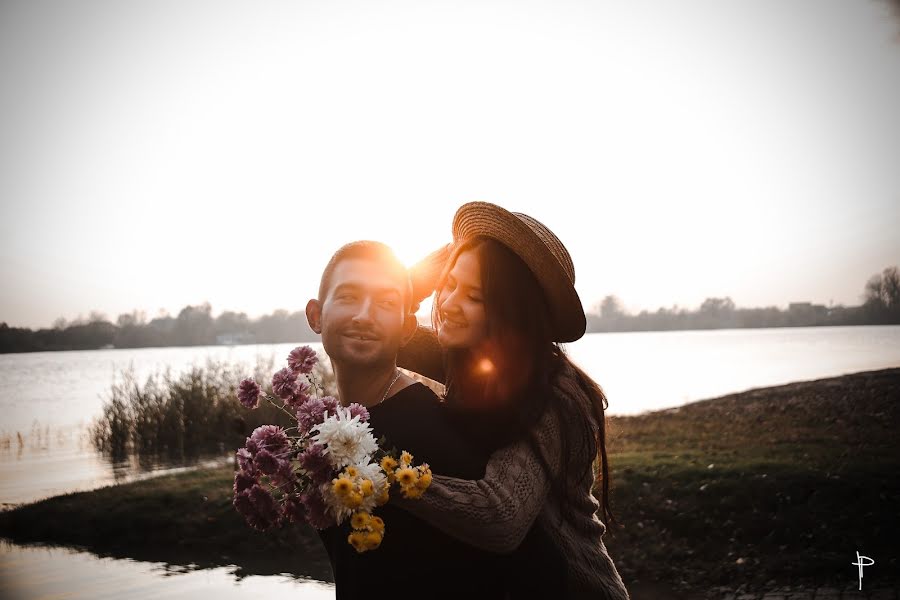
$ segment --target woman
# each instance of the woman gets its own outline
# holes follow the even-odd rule
[[[414,286],[420,298],[427,287],[436,289],[433,320],[444,356],[443,375],[427,368],[419,371],[446,382],[446,406],[477,443],[494,451],[482,479],[475,481],[435,476],[427,493],[418,501],[400,501],[401,507],[469,544],[505,554],[520,549],[523,540],[544,540],[553,546],[551,555],[566,557],[560,596],[627,599],[627,591],[601,539],[606,527],[594,513],[602,506],[604,521],[610,518],[604,422],[605,397],[600,387],[566,357],[557,343],[578,340],[586,330],[585,316],[574,285],[574,268],[568,252],[555,235],[537,220],[485,202],[463,204],[453,219],[453,253],[435,253],[414,271]],[[434,359],[420,354],[427,344],[413,344],[402,353],[403,365],[413,369]],[[602,486],[601,503],[593,495],[597,459]],[[518,564],[530,566],[533,546]]]

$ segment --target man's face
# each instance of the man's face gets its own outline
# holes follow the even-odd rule
[[[322,301],[311,300],[307,307],[307,313],[311,328],[321,334],[325,351],[334,362],[341,365],[365,367],[394,364],[398,350],[415,331],[416,323],[415,317],[408,314],[404,304],[405,281],[387,266],[377,261],[361,258],[347,258],[338,263],[331,276],[329,288]]]

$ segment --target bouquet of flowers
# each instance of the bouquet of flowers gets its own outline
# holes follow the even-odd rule
[[[299,346],[290,352],[286,367],[274,374],[272,381],[273,396],[263,392],[257,382],[250,378],[240,381],[238,399],[247,409],[255,409],[263,398],[289,415],[296,425],[286,429],[275,425],[262,425],[256,429],[237,452],[233,504],[252,528],[264,530],[287,523],[307,523],[318,529],[342,524],[349,518],[352,529],[347,541],[360,553],[380,546],[385,532],[384,520],[372,514],[375,508],[388,502],[391,485],[397,482],[404,497],[419,499],[431,483],[432,475],[427,462],[415,467],[410,453],[384,449],[385,440],[376,441],[371,430],[367,408],[355,403],[344,407],[333,397],[327,395],[311,373],[319,358],[310,346]]]

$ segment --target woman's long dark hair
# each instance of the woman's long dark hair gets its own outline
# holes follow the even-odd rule
[[[564,515],[567,502],[566,485],[569,480],[570,457],[576,441],[586,444],[591,457],[599,457],[600,501],[604,523],[615,522],[609,504],[609,474],[605,443],[605,411],[608,404],[602,388],[582,370],[573,364],[553,338],[546,299],[539,283],[525,263],[508,247],[491,238],[475,237],[456,247],[438,284],[433,309],[433,321],[438,327],[441,319],[437,300],[449,270],[463,251],[474,251],[478,258],[487,328],[486,342],[478,347],[461,350],[449,350],[445,353],[446,403],[451,413],[475,443],[488,453],[523,439],[528,440],[542,460]],[[554,410],[565,431],[580,430],[577,441],[561,435],[562,473],[553,473],[539,448],[534,430],[545,410]],[[561,371],[568,367],[572,369],[584,395],[590,399],[590,408],[582,401],[557,392],[553,387]]]

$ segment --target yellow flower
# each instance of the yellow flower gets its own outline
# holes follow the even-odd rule
[[[370,496],[374,493],[374,485],[372,481],[368,479],[365,479],[360,482],[360,491],[364,498]]]
[[[397,471],[396,474],[397,481],[403,486],[411,485],[415,483],[418,477],[417,471],[409,467],[405,467]]]
[[[387,473],[392,472],[398,465],[397,460],[390,456],[386,456],[382,458],[380,464],[381,468]]]
[[[347,466],[344,471],[349,477],[356,477],[358,474],[358,470],[353,466]]]
[[[386,456],[381,459],[380,465],[382,469],[385,473],[387,477],[389,483],[393,483],[395,479],[395,470],[398,465],[397,461],[393,457],[389,456]]]
[[[379,547],[383,537],[381,533],[375,532],[371,532],[364,534],[364,543],[365,549],[369,550],[373,550]]]
[[[353,485],[349,478],[345,477],[339,477],[333,480],[333,490],[336,495],[340,497],[346,496],[348,494],[353,491]]]
[[[380,495],[376,498],[376,504],[380,506],[386,504],[389,500],[389,493],[387,489],[384,489]]]
[[[383,534],[385,529],[385,525],[383,520],[379,517],[375,516],[370,518],[368,525],[373,531],[378,532]]]
[[[419,488],[414,484],[410,484],[412,485],[401,486],[401,490],[405,498],[412,499],[419,499],[424,494],[424,490]]]
[[[403,451],[401,454],[400,463],[402,467],[408,467],[413,461],[413,457],[408,451]]]
[[[357,492],[353,491],[346,495],[347,496],[343,499],[345,506],[352,509],[359,508],[363,502],[363,498],[361,494]]]
[[[366,549],[366,534],[359,531],[355,531],[348,535],[348,543],[350,543],[358,553],[363,553]]]
[[[423,491],[427,489],[432,481],[432,475],[430,470],[419,476],[416,482],[416,486]]]
[[[370,517],[369,513],[363,511],[354,513],[351,517],[351,524],[353,528],[358,530],[367,528],[369,526],[371,517]]]

